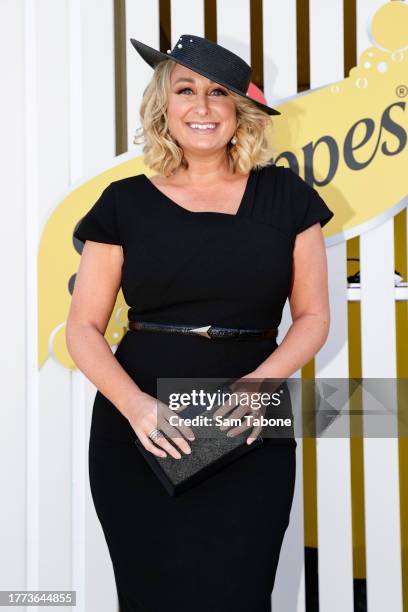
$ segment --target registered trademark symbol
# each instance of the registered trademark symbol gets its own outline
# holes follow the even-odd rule
[[[399,85],[398,87],[397,85],[396,92],[397,96],[401,98],[406,97],[408,94],[408,86],[404,85]]]

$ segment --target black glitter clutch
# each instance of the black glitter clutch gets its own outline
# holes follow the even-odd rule
[[[221,431],[214,421],[212,425],[199,425],[190,427],[194,432],[195,440],[189,442],[191,449],[191,454],[185,454],[174,444],[181,455],[181,459],[175,459],[169,454],[165,457],[158,457],[145,449],[138,437],[134,440],[137,447],[170,496],[175,496],[202,482],[236,460],[257,448],[263,444],[263,439],[260,435],[250,444],[245,443],[251,432],[250,428],[235,436],[227,437],[226,431]],[[210,411],[202,404],[198,406],[188,406],[183,410],[176,413],[183,418],[190,418],[204,413],[210,420],[214,411],[222,404],[215,404]],[[222,386],[223,390],[229,390],[228,387]],[[211,436],[207,435],[211,426]]]

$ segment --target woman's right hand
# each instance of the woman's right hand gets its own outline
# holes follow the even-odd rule
[[[183,423],[179,415],[177,428],[169,423],[169,418],[178,412],[171,409],[163,402],[145,392],[140,392],[137,396],[132,407],[128,411],[127,417],[129,422],[145,449],[159,457],[167,457],[166,451],[175,458],[180,459],[182,455],[166,438],[163,434],[169,437],[183,452],[187,454],[191,453],[191,449],[185,438],[189,439],[190,441],[195,439],[192,429]],[[148,435],[156,428],[163,433],[154,439],[154,443]],[[157,448],[156,444],[163,449]]]

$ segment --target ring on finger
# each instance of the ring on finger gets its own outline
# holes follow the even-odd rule
[[[152,430],[148,435],[149,438],[154,441],[163,435],[161,431],[158,429],[156,428]]]

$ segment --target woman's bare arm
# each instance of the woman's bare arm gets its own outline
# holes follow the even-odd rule
[[[69,353],[77,366],[85,375],[121,412],[127,418],[141,390],[113,356],[111,349],[104,336],[116,299],[121,283],[123,255],[121,246],[95,242],[87,240],[84,246],[76,279],[66,326],[66,342]]]
[[[324,237],[320,224],[316,223],[297,235],[293,253],[293,271],[291,289],[289,296],[289,301],[293,323],[278,348],[252,372],[247,376],[258,378],[287,378],[310,361],[324,344],[328,336],[330,324],[330,312],[327,273],[327,261]]]

